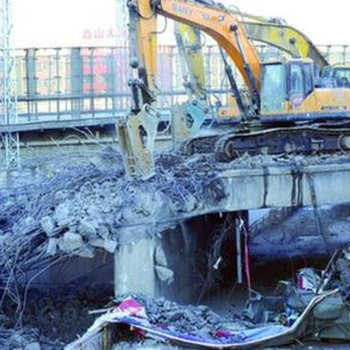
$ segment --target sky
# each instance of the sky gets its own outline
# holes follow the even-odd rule
[[[49,47],[82,46],[113,46],[119,43],[126,26],[117,26],[117,0],[13,0],[13,21],[14,25],[13,40],[15,47]],[[279,17],[285,19],[287,23],[302,31],[316,44],[321,45],[325,44],[342,45],[350,44],[350,0],[333,0],[329,2],[302,0],[285,1],[281,0],[221,0],[226,5],[237,5],[240,11],[268,17]],[[170,43],[173,34],[169,33],[160,38],[160,43]]]

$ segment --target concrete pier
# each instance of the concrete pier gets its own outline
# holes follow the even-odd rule
[[[145,238],[134,243],[120,247],[115,253],[115,267],[114,271],[115,291],[116,296],[128,293],[143,293],[151,296],[155,296],[157,287],[156,285],[155,266],[154,256],[155,252],[155,238]]]

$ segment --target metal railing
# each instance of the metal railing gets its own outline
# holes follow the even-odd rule
[[[131,102],[128,81],[133,75],[129,66],[129,53],[126,47],[99,47],[94,48],[47,48],[17,50],[16,54],[18,89],[19,124],[37,121],[108,117],[121,116],[130,108]],[[180,103],[186,100],[186,95],[183,84],[178,52],[175,46],[161,46],[158,52],[158,71],[157,75],[159,88],[158,105],[162,110],[168,110],[176,103]],[[207,85],[208,91],[216,95],[225,103],[228,93],[228,87],[220,54],[215,46],[205,46],[204,50]],[[326,45],[319,47],[331,63],[345,63],[350,62],[350,47]],[[260,46],[259,51],[263,57],[271,55],[271,50],[265,46]]]

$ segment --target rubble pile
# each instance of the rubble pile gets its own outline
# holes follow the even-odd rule
[[[306,157],[296,158],[291,156],[275,157],[266,156],[242,157],[228,164],[217,163],[212,155],[201,155],[186,157],[173,152],[158,155],[156,159],[156,175],[145,181],[130,181],[125,177],[122,160],[115,150],[108,149],[98,154],[85,155],[83,161],[67,156],[54,159],[47,157],[42,159],[42,164],[35,164],[43,169],[31,182],[18,182],[19,186],[0,188],[0,278],[1,284],[0,311],[9,303],[13,306],[13,314],[18,318],[12,323],[16,326],[21,325],[28,305],[28,292],[32,283],[41,273],[68,256],[78,256],[93,259],[98,248],[112,253],[123,244],[133,243],[140,238],[156,234],[169,227],[179,220],[190,216],[191,212],[205,212],[205,208],[218,203],[225,198],[225,190],[218,175],[222,170],[244,168],[259,168],[263,166],[300,166],[330,162],[335,163],[349,160],[347,155],[339,155],[331,157]],[[180,312],[175,316],[181,324],[188,317]],[[24,290],[18,286],[25,284]]]
[[[130,241],[145,235],[145,226],[157,226],[158,232],[194,211],[204,212],[206,207],[220,202],[225,196],[225,191],[217,174],[226,169],[245,168],[277,165],[282,166],[299,166],[320,163],[319,157],[272,157],[268,156],[242,157],[228,164],[216,162],[212,155],[200,155],[189,158],[173,153],[162,154],[157,157],[156,175],[147,181],[130,181],[125,177],[121,158],[114,150],[107,150],[97,162],[95,156],[83,164],[73,165],[66,157],[60,167],[51,168],[50,173],[46,174],[30,184],[14,188],[0,189],[0,252],[0,267],[16,256],[15,266],[22,263],[21,268],[27,271],[61,254],[76,255],[92,259],[96,249],[103,249],[111,253],[117,249],[120,235],[131,233]],[[323,161],[343,162],[346,155],[324,157]]]
[[[55,191],[52,198],[52,205],[40,219],[40,228],[47,238],[47,254],[53,256],[60,252],[76,255],[87,258],[92,258],[97,247],[112,253],[118,248],[118,237],[132,232],[131,243],[139,237],[145,237],[145,225],[169,226],[168,221],[183,213],[187,213],[206,205],[206,201],[214,200],[223,195],[214,170],[204,166],[195,170],[190,164],[176,164],[177,157],[168,157],[159,160],[157,176],[145,182],[132,182],[123,177],[123,170],[102,171],[93,166],[84,169],[84,175],[78,176],[83,170],[74,171],[74,179],[70,180],[71,185],[77,179],[77,185]],[[207,195],[203,198],[204,191],[208,191]]]
[[[68,343],[78,335],[83,334],[95,319],[95,315],[91,315],[89,312],[102,305],[108,305],[111,301],[111,292],[98,286],[92,286],[87,289],[72,284],[58,289],[45,291],[36,289],[32,289],[29,293],[26,303],[26,311],[23,315],[21,325],[14,326],[14,320],[10,317],[15,313],[16,304],[8,302],[4,306],[2,310],[0,332],[0,350],[61,350]]]
[[[237,322],[239,318],[233,315],[231,317],[222,317],[205,305],[182,305],[162,298],[154,299],[139,295],[134,297],[139,303],[145,306],[147,317],[152,324],[163,325],[172,330],[173,332],[191,335],[209,339],[215,335],[216,330],[225,327],[230,323]]]
[[[349,321],[350,313],[349,294],[350,260],[350,249],[335,251],[324,270],[319,271],[312,268],[304,268],[299,270],[293,279],[279,281],[273,294],[265,295],[253,292],[239,315],[232,314],[222,318],[205,306],[184,306],[162,299],[153,299],[139,295],[129,296],[116,301],[116,306],[106,309],[82,337],[67,346],[65,350],[77,350],[92,344],[93,339],[107,339],[101,350],[113,350],[113,343],[116,343],[115,350],[124,348],[117,345],[122,341],[128,338],[136,342],[145,337],[183,346],[195,346],[205,349],[248,349],[286,345],[296,342],[328,340],[348,343],[350,339],[350,328]]]
[[[93,257],[97,249],[104,249],[112,254],[120,244],[119,237],[124,234],[123,244],[133,243],[140,238],[160,232],[162,227],[173,225],[173,221],[176,216],[188,213],[199,205],[221,198],[223,192],[214,167],[207,161],[197,161],[200,167],[191,162],[183,164],[181,159],[175,156],[159,157],[157,175],[147,181],[130,181],[125,177],[121,159],[115,152],[108,151],[99,158],[105,160],[98,163],[91,156],[91,161],[80,164],[72,164],[65,158],[66,163],[62,163],[60,167],[53,168],[35,181],[24,186],[0,188],[0,274],[2,290],[0,294],[0,310],[8,302],[15,304],[15,313],[21,322],[26,306],[27,294],[33,281],[46,270],[69,256]],[[145,225],[152,228],[158,225],[159,230],[145,229]],[[17,283],[28,286],[23,290],[19,289]]]
[[[0,346],[2,350],[54,350],[63,349],[65,344],[61,340],[57,339],[48,338],[41,335],[39,330],[30,326],[26,326],[19,331],[11,331],[4,329],[0,329]]]

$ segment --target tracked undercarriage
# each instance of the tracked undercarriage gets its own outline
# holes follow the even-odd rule
[[[214,152],[217,160],[228,162],[245,154],[253,155],[264,154],[288,154],[293,153],[310,154],[315,153],[319,154],[350,150],[350,122],[327,123],[322,123],[298,126],[275,126],[271,129],[271,125],[266,126],[262,124],[259,126],[255,125],[250,131],[248,127],[243,129],[240,127],[223,133],[221,132],[209,135],[200,135],[184,142],[181,151],[187,155],[192,155],[200,153],[210,153]]]

